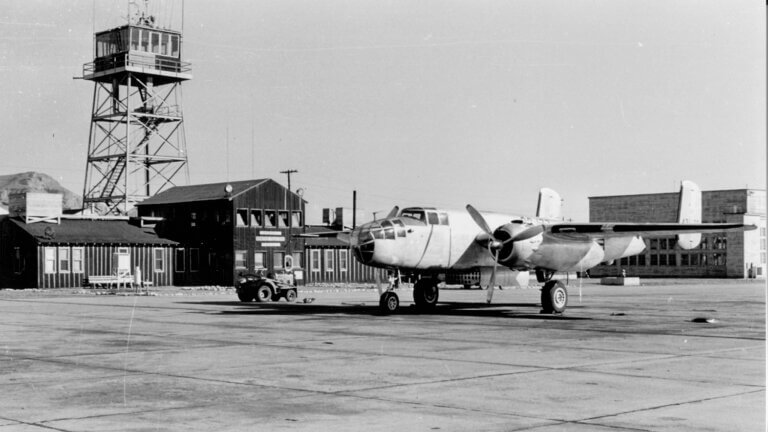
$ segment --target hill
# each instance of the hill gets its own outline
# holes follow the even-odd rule
[[[63,194],[63,209],[80,209],[82,206],[82,198],[59,184],[55,179],[44,173],[32,172],[21,173],[6,175],[0,175],[0,203],[7,206],[9,193],[18,192],[38,192],[59,193]]]

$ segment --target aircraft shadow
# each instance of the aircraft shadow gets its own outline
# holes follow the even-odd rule
[[[593,318],[568,316],[567,313],[559,315],[549,314],[539,314],[541,307],[538,303],[496,303],[489,305],[485,303],[442,302],[430,311],[423,311],[410,304],[403,305],[395,314],[385,314],[380,311],[377,304],[369,303],[344,303],[336,305],[327,305],[297,302],[297,303],[274,302],[266,303],[244,303],[237,301],[205,301],[201,302],[180,302],[188,304],[234,307],[234,309],[211,311],[205,313],[219,313],[223,315],[276,315],[285,316],[289,315],[304,316],[312,315],[367,316],[392,317],[403,316],[463,316],[496,317],[515,319],[560,320],[589,320]]]

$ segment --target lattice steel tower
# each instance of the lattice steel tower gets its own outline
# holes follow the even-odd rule
[[[167,188],[189,182],[181,94],[181,83],[192,78],[189,63],[181,61],[182,47],[182,33],[157,26],[154,16],[136,12],[127,25],[95,33],[94,61],[83,66],[83,78],[94,82],[93,103],[83,198],[83,207],[100,214],[125,215],[139,202]]]

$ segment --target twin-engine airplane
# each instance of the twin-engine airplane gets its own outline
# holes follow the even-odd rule
[[[599,264],[642,253],[646,246],[640,235],[677,235],[677,243],[683,250],[697,247],[703,233],[756,229],[753,225],[717,223],[701,223],[701,191],[692,181],[682,181],[677,223],[573,223],[561,221],[562,200],[555,191],[545,188],[540,191],[536,218],[528,218],[481,212],[467,204],[465,212],[422,207],[394,208],[385,218],[361,225],[347,234],[355,256],[362,264],[397,271],[417,274],[422,277],[414,284],[413,298],[417,307],[427,311],[435,306],[439,297],[438,285],[447,272],[470,272],[485,268],[492,268],[488,290],[488,303],[492,298],[498,265],[521,271],[535,270],[538,282],[544,284],[541,291],[541,304],[544,313],[562,313],[567,307],[568,293],[564,284],[552,277],[558,272],[583,272]],[[399,299],[391,285],[380,297],[380,307],[385,313],[395,312],[399,306]]]

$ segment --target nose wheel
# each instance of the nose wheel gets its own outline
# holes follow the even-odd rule
[[[382,313],[387,314],[395,313],[399,307],[399,298],[396,293],[391,291],[387,291],[381,295],[379,304],[379,308]]]

